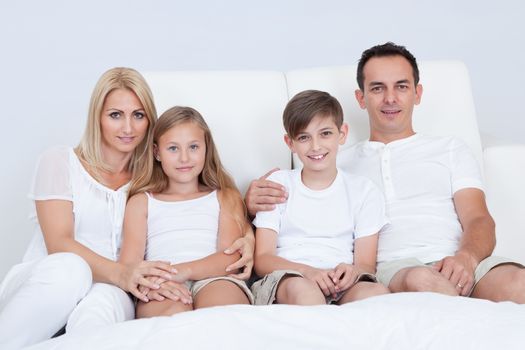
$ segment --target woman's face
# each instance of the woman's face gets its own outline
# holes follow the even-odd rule
[[[103,105],[100,118],[102,137],[102,151],[108,156],[107,152],[116,154],[127,155],[132,153],[145,137],[148,129],[149,121],[142,105],[135,93],[128,89],[115,89],[107,95]]]

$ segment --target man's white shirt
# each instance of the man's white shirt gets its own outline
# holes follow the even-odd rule
[[[477,161],[466,144],[454,137],[433,137],[416,134],[409,137],[386,144],[368,141],[361,142],[350,148],[340,152],[338,156],[338,164],[343,170],[369,178],[383,191],[386,201],[387,215],[391,223],[382,228],[379,236],[378,263],[411,257],[427,262],[439,260],[456,252],[462,232],[462,228],[454,206],[453,197],[455,192],[467,188],[483,189],[482,179]]]

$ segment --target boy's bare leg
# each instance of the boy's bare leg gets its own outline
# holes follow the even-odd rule
[[[326,300],[324,295],[316,283],[307,279],[302,277],[293,276],[291,277],[285,277],[279,284],[276,297],[277,303],[282,304],[307,305],[315,305],[326,304]]]
[[[339,305],[354,301],[363,299],[374,296],[386,294],[390,293],[389,289],[381,283],[377,283],[365,281],[359,282],[348,289],[341,299],[338,302]]]

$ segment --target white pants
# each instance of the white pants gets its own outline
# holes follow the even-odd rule
[[[67,322],[66,329],[67,333],[89,330],[93,328],[106,326],[120,322],[133,319],[135,315],[135,306],[130,296],[120,288],[110,284],[102,283],[95,283],[87,294],[72,312]]]
[[[104,284],[92,284],[92,274],[88,264],[80,257],[71,253],[56,253],[39,260],[24,263],[16,265],[10,270],[0,286],[0,350],[16,349],[48,339],[67,323],[71,322],[66,329],[76,331],[84,327],[89,328],[94,326],[113,323],[133,318],[134,310],[131,299],[121,290],[116,287]],[[79,303],[84,297],[87,301]]]

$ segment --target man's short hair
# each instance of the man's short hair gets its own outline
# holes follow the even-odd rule
[[[414,82],[416,86],[419,82],[419,71],[416,59],[404,46],[398,45],[391,42],[386,43],[381,45],[377,45],[372,47],[368,49],[363,52],[360,59],[358,63],[357,72],[357,82],[360,89],[364,92],[364,79],[365,79],[363,71],[365,65],[371,58],[376,57],[401,56],[405,58],[409,62],[412,67]]]
[[[293,138],[306,129],[313,118],[317,116],[332,117],[338,129],[340,129],[343,123],[343,111],[341,106],[337,99],[326,92],[315,90],[306,90],[295,95],[287,104],[283,113],[283,125],[288,135]]]

